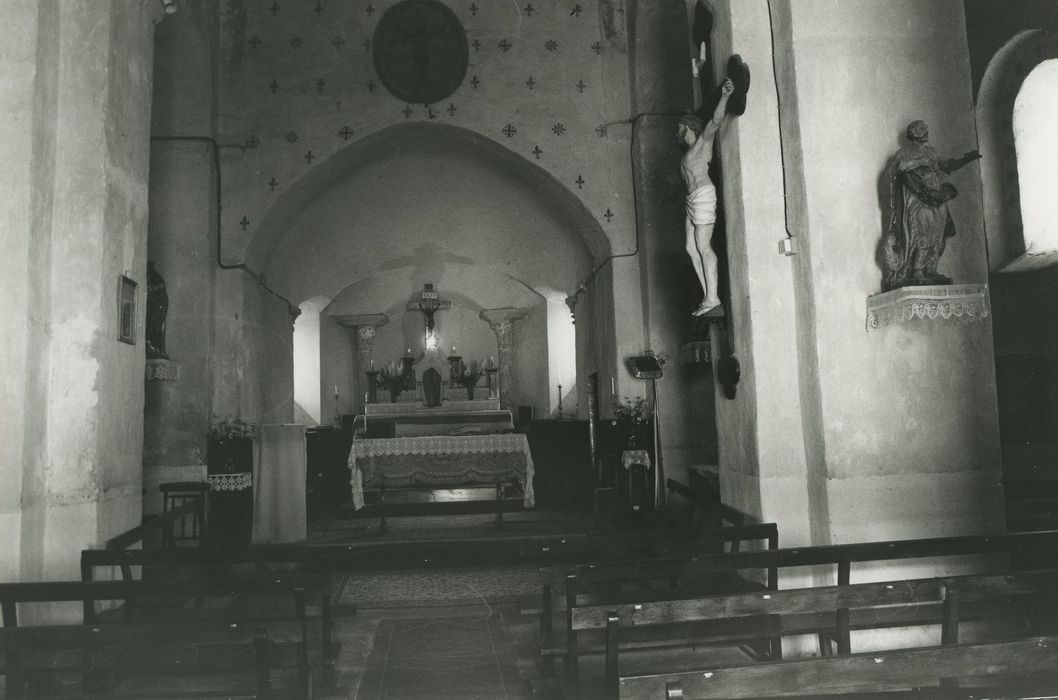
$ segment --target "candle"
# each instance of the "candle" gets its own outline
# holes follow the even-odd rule
[[[374,370],[375,364],[374,360],[372,358],[370,361],[370,369],[373,370]]]
[[[451,351],[453,355],[455,355],[457,350],[456,346],[454,345],[453,344]]]
[[[336,398],[340,395],[339,394],[338,386],[336,383],[334,386],[334,394]]]
[[[411,349],[409,346],[406,351],[406,356],[411,356]]]

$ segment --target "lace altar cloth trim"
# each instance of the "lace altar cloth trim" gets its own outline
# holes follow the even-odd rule
[[[361,440],[353,442],[349,459],[353,503],[356,510],[363,507],[364,484],[393,487],[413,484],[438,485],[494,484],[499,481],[515,478],[523,485],[523,506],[531,507],[536,503],[533,482],[535,470],[525,434],[493,434],[469,436],[439,436]]]
[[[989,317],[990,311],[986,285],[944,285],[940,286],[917,286],[905,287],[868,297],[867,304],[867,326],[874,329],[897,323],[907,322],[914,319],[974,321]]]
[[[244,472],[240,473],[218,474],[207,475],[207,481],[212,491],[239,491],[252,488],[252,472]]]
[[[179,371],[180,367],[178,363],[172,361],[171,360],[147,360],[145,367],[145,379],[148,381],[177,381],[180,375]]]
[[[651,461],[649,454],[646,450],[623,450],[621,457],[621,464],[627,470],[633,465],[641,465],[649,468],[653,467]]]

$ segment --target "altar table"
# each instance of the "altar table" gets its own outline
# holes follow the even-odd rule
[[[461,436],[428,436],[353,440],[348,462],[351,472],[352,498],[355,510],[364,507],[364,487],[393,487],[416,485],[439,487],[476,484],[488,484],[517,479],[522,486],[524,507],[531,507],[536,503],[533,489],[534,467],[526,435],[510,433]]]

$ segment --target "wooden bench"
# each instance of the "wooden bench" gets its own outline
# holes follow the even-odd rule
[[[175,585],[196,586],[234,586],[251,593],[251,583],[260,576],[263,580],[284,580],[292,575],[285,573],[261,575],[234,572],[243,564],[301,567],[302,560],[283,549],[272,558],[256,556],[249,550],[217,550],[205,548],[175,548],[164,550],[82,550],[80,564],[82,581],[90,582],[95,579],[97,569],[121,571],[123,581],[169,582]],[[323,670],[327,681],[341,646],[334,638],[334,615],[329,578],[320,575],[328,572],[313,570],[299,572],[307,593],[311,593],[319,604],[309,607],[303,595],[300,607],[271,610],[258,606],[254,608],[261,614],[269,612],[274,620],[293,619],[300,621],[306,630],[307,647],[312,666]],[[133,567],[140,567],[140,580],[133,577]],[[90,605],[86,602],[85,613],[87,619]]]
[[[73,581],[0,584],[0,607],[4,617],[0,637],[8,697],[47,695],[58,675],[70,675],[69,683],[82,684],[84,693],[120,693],[123,681],[138,676],[168,676],[188,673],[234,675],[244,680],[243,697],[309,697],[312,691],[306,639],[305,590],[319,582],[302,577],[245,577],[223,583],[200,581],[103,581],[95,582]],[[256,613],[226,608],[210,609],[208,614],[193,615],[187,601],[236,597],[249,593],[264,593],[273,598],[289,598],[299,618],[289,639],[276,639],[270,630],[275,621]],[[20,626],[18,609],[30,603],[83,602],[82,622]],[[280,696],[274,695],[272,686],[280,669],[294,670],[294,679]],[[120,609],[97,612],[95,604],[106,601],[124,603]],[[211,695],[228,698],[233,690],[227,683]],[[211,696],[210,690],[189,692],[188,697]],[[126,697],[144,697],[142,689],[129,691]],[[171,698],[181,694],[175,690],[167,693]]]
[[[1028,697],[1044,692],[1052,698],[1058,678],[1054,670],[1058,665],[1058,636],[1042,636],[975,644],[957,644],[806,659],[793,659],[761,664],[708,668],[682,673],[621,677],[618,695],[608,696],[625,700],[648,700],[738,698],[806,698],[897,697],[897,693],[920,698]],[[940,685],[964,677],[971,680],[956,687]]]
[[[606,665],[604,680],[607,697],[618,697],[619,651],[628,647],[628,642],[648,634],[670,637],[685,629],[697,629],[686,645],[731,645],[779,635],[825,634],[839,640],[839,648],[850,650],[852,630],[940,625],[942,645],[958,643],[961,622],[988,623],[1001,628],[992,633],[1005,634],[1052,634],[1058,631],[1058,569],[1045,571],[930,578],[655,601],[608,605],[580,606],[573,611],[574,630],[606,632]],[[839,615],[838,610],[847,610],[849,614]]]
[[[599,605],[669,599],[694,590],[680,587],[697,587],[700,594],[723,592],[733,593],[753,588],[754,571],[765,576],[760,589],[778,591],[778,573],[780,569],[829,565],[835,568],[838,585],[849,585],[853,563],[861,563],[971,555],[1032,553],[1049,560],[1040,567],[1058,567],[1058,531],[985,536],[969,536],[720,553],[694,554],[690,556],[617,561],[602,561],[576,568],[572,577],[573,593],[567,592],[567,616],[563,651],[559,638],[542,615],[541,652],[545,675],[551,672],[553,664],[548,657],[562,656],[565,660],[567,683],[578,683],[578,654],[588,651],[596,652],[605,645],[598,635],[583,643],[572,624],[572,612],[578,605]],[[680,583],[668,595],[662,591],[625,594],[595,590],[582,597],[578,591],[581,581],[591,584],[595,581],[667,579]],[[750,649],[756,656],[778,658],[782,652],[776,634],[768,644]],[[843,640],[825,633],[820,643],[824,653],[830,653],[832,644],[841,654],[849,651]],[[692,637],[700,644],[701,636],[680,634],[674,641]],[[848,617],[848,610],[838,609],[838,617]]]
[[[669,558],[627,559],[607,558],[577,566],[565,578],[565,596],[560,601],[566,608],[565,626],[555,629],[553,608],[553,591],[550,585],[543,586],[539,623],[540,635],[539,647],[545,675],[552,675],[555,657],[564,659],[567,681],[577,683],[580,654],[601,653],[605,648],[605,637],[580,635],[572,623],[574,610],[579,606],[646,596],[681,597],[718,592],[765,588],[773,584],[757,582],[739,577],[737,572],[727,571],[690,580],[683,575],[680,563],[701,553],[712,553],[727,547],[730,553],[740,551],[743,543],[762,541],[773,551],[778,545],[778,530],[774,523],[700,530],[693,540],[660,545]],[[668,641],[656,638],[651,644],[666,645]],[[773,583],[778,577],[773,571],[769,580]],[[679,551],[683,557],[673,559]]]

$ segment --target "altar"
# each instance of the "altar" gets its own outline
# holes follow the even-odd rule
[[[353,441],[349,457],[353,506],[358,510],[364,507],[364,488],[390,489],[405,486],[434,487],[501,484],[513,480],[521,487],[523,507],[530,508],[536,503],[533,487],[534,467],[526,435],[510,433],[460,436],[427,436]]]

